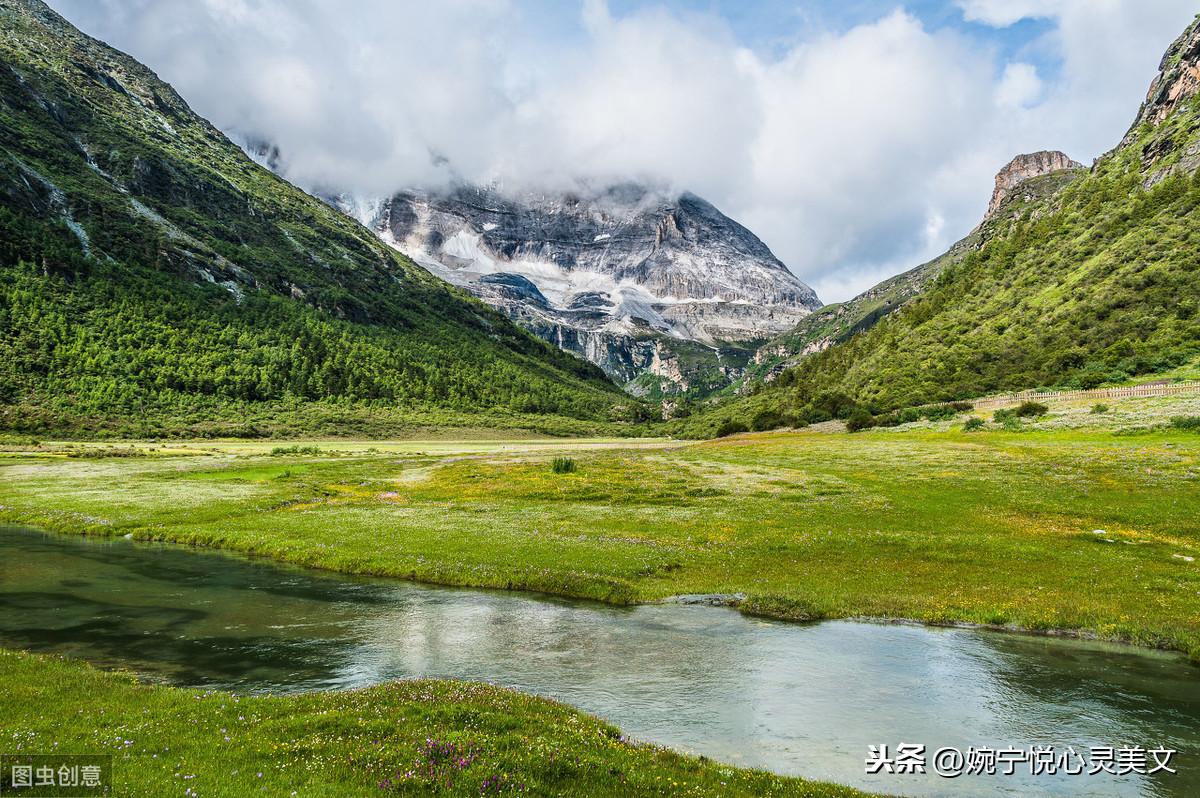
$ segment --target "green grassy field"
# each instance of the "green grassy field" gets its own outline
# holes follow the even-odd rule
[[[786,618],[876,616],[1072,632],[1179,650],[1200,661],[1200,434],[1167,428],[1171,417],[1196,412],[1196,397],[1113,400],[1102,414],[1083,402],[1052,402],[1051,413],[1006,431],[990,420],[983,432],[962,432],[963,418],[852,434],[833,430],[748,435],[701,443],[646,440],[307,441],[284,444],[249,441],[57,443],[9,442],[0,446],[0,521],[68,532],[175,541],[238,550],[311,566],[456,584],[536,590],[621,603],[654,600],[682,593],[744,593],[743,610]],[[409,680],[364,690],[283,697],[248,697],[148,685],[75,662],[0,650],[0,733],[14,751],[113,752],[124,795],[346,795],[515,793],[569,795],[860,795],[846,788],[742,770],[623,740],[614,727],[562,705],[487,685]],[[571,457],[573,468],[551,468],[561,457]]]
[[[1078,414],[1065,406],[1013,433],[994,429],[965,434],[956,426],[847,433],[767,433],[696,444],[616,449],[579,444],[573,473],[553,473],[550,460],[565,453],[561,442],[548,451],[530,443],[405,445],[391,450],[384,444],[300,445],[297,453],[275,454],[229,449],[177,454],[156,444],[93,450],[44,446],[0,458],[0,520],[59,530],[216,546],[319,567],[455,584],[534,590],[621,603],[654,600],[681,593],[745,593],[744,610],[795,619],[847,616],[903,617],[930,622],[963,621],[1040,630],[1060,629],[1178,650],[1200,660],[1200,435],[1181,431],[1077,428],[1062,423]],[[1137,419],[1136,407],[1168,415],[1195,399],[1116,401],[1104,418]]]
[[[250,697],[140,684],[128,675],[102,672],[80,663],[0,650],[0,732],[6,740],[5,752],[112,754],[115,796],[335,796],[439,795],[806,796],[825,798],[863,796],[859,791],[731,767],[624,740],[613,726],[561,704],[480,683],[406,680],[360,691],[315,693],[285,697]]]

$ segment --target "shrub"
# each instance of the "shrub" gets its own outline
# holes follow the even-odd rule
[[[1046,405],[1033,401],[1025,401],[1015,411],[1015,416],[1023,418],[1040,416],[1047,414],[1049,409]]]
[[[786,426],[783,416],[779,412],[772,410],[762,410],[757,413],[751,421],[750,427],[755,431],[764,431],[776,429],[780,427]]]
[[[1109,406],[1102,403],[1098,403],[1093,405],[1090,412],[1093,414],[1102,414],[1108,412]]]
[[[862,408],[858,408],[852,412],[846,422],[848,431],[852,433],[875,426],[876,423],[874,417],[866,410]]]
[[[800,410],[799,419],[803,425],[815,424],[825,422],[830,420],[834,417],[828,411],[809,405]]]
[[[911,423],[917,421],[921,418],[921,412],[920,408],[910,407],[899,411],[898,416],[900,423]]]
[[[847,419],[858,407],[857,403],[845,393],[838,391],[825,391],[814,397],[810,403],[812,407],[824,411],[834,418]]]
[[[1002,423],[1008,420],[1016,418],[1015,410],[1010,408],[1005,408],[1003,409],[997,409],[993,414],[993,420],[998,423]]]
[[[295,455],[318,455],[322,451],[316,446],[305,446],[293,445],[286,447],[274,447],[269,454],[272,456]]]
[[[1173,428],[1188,431],[1200,431],[1200,416],[1177,416],[1171,418],[1171,424]]]
[[[749,430],[746,424],[740,420],[732,419],[727,419],[718,426],[715,434],[718,438],[746,432]]]
[[[939,421],[948,419],[953,417],[956,413],[954,409],[948,405],[939,405],[932,407],[926,408],[922,410],[922,416],[930,421]]]
[[[1123,375],[1113,374],[1097,364],[1092,364],[1077,374],[1070,382],[1074,386],[1087,390],[1096,388],[1106,383],[1119,381]]]
[[[985,423],[983,419],[976,417],[972,417],[965,422],[962,428],[964,432],[970,432],[979,430],[983,428]]]
[[[950,402],[947,406],[957,412],[967,412],[973,410],[974,406],[971,402],[961,401],[956,401],[954,402]]]
[[[566,457],[555,457],[552,463],[552,473],[559,474],[574,473],[576,470],[576,463],[572,458]]]

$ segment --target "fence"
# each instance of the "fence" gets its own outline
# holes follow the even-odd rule
[[[1156,383],[1084,390],[1062,391],[1026,391],[982,397],[972,402],[976,409],[991,409],[1008,404],[1049,399],[1146,397],[1162,396],[1196,392],[1200,392],[1200,380],[1170,383]]]

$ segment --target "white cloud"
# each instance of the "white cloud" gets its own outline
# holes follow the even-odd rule
[[[1006,66],[996,90],[996,101],[1001,107],[1018,108],[1031,105],[1040,97],[1042,90],[1042,82],[1034,65],[1026,63],[1014,62]]]
[[[921,246],[929,216],[949,214],[932,195],[932,182],[960,150],[972,146],[977,120],[991,114],[988,88],[991,70],[987,60],[973,56],[957,38],[927,34],[915,19],[897,11],[879,22],[799,47],[779,62],[759,65],[758,85],[765,119],[750,147],[755,167],[733,205],[766,241],[788,252],[788,261],[802,278],[818,284],[839,266],[870,273],[872,262],[915,253]],[[857,285],[843,275],[834,284]]]
[[[749,145],[761,124],[762,109],[749,57],[722,27],[682,19],[657,10],[614,21],[598,2],[588,4],[588,39],[584,48],[563,59],[559,69],[541,74],[537,91],[520,106],[523,140],[497,154],[498,171],[509,178],[546,181],[582,175],[592,177],[650,176],[727,197],[751,168]]]
[[[1071,0],[958,0],[957,4],[962,11],[965,19],[999,27],[1006,27],[1026,18],[1043,18],[1053,16],[1065,4]]]
[[[441,0],[437,3],[318,0],[51,0],[80,27],[147,62],[222,130],[271,138],[285,154],[291,179],[307,187],[346,188],[372,195],[455,177],[553,186],[577,178],[649,177],[698,192],[756,232],[827,301],[842,299],[935,255],[979,221],[995,171],[1017,152],[1056,147],[1085,160],[1115,144],[1131,119],[1163,49],[1191,18],[1190,0],[959,0],[965,19],[1002,29],[1030,16],[1050,21],[1052,30],[1032,46],[1059,59],[1058,69],[1047,71],[1028,53],[1010,62],[953,29],[933,32],[901,10],[848,30],[798,42],[770,55],[745,50],[721,19],[711,14],[681,14],[654,7],[618,16],[601,0],[586,0],[576,8],[577,23],[564,39],[520,0]]]
[[[1029,48],[1052,54],[1060,63],[1059,74],[1043,85],[1035,103],[1023,113],[1007,118],[1007,136],[1021,151],[1036,148],[1058,148],[1085,162],[1116,145],[1133,118],[1167,46],[1191,21],[1197,10],[1192,0],[957,0],[967,19],[1003,28],[1025,18],[1036,18],[1052,22],[1052,29]],[[1001,82],[1014,81],[1009,88],[1015,97],[1021,94],[1020,76],[1012,77],[1008,65]]]

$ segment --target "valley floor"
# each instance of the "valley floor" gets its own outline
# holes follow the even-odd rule
[[[11,445],[0,457],[0,521],[72,533],[120,535],[225,548],[311,566],[460,585],[513,588],[632,604],[692,593],[744,594],[744,611],[791,619],[862,616],[973,623],[1078,634],[1178,650],[1200,659],[1200,434],[1161,427],[1165,418],[1195,412],[1195,397],[1117,401],[1102,415],[1065,403],[1018,430],[961,431],[962,420],[859,433],[805,431],[748,435],[708,442],[314,442],[268,449],[242,442]],[[852,794],[835,788],[735,770],[621,742],[612,728],[561,706],[497,689],[451,683],[401,683],[355,693],[250,699],[146,686],[71,663],[8,653],[0,657],[0,731],[48,741],[68,720],[72,746],[126,737],[142,748],[134,771],[164,789],[205,762],[271,772],[271,795],[293,783],[285,768],[328,767],[342,794],[378,793],[375,775],[408,765],[365,741],[402,738],[407,753],[423,738],[469,725],[489,761],[512,777],[560,794],[590,794],[618,788],[624,794]],[[214,729],[235,727],[242,715],[257,724],[226,751]],[[181,741],[152,762],[149,737]],[[551,460],[573,457],[573,472],[555,473]],[[560,758],[534,756],[542,749],[565,752]]]
[[[1067,404],[1018,431],[961,432],[959,422],[849,434],[834,432],[763,433],[701,443],[509,442],[298,443],[266,452],[255,443],[22,446],[0,457],[0,521],[61,531],[164,540],[231,549],[311,566],[450,584],[530,590],[627,604],[689,593],[745,594],[744,610],[786,618],[866,616],[1068,630],[1200,655],[1200,438],[1195,433],[1135,424],[1140,417],[1158,422],[1197,404],[1193,397],[1117,401],[1092,428],[1078,426],[1090,416]],[[568,453],[574,459],[574,473],[553,473],[550,460]]]

